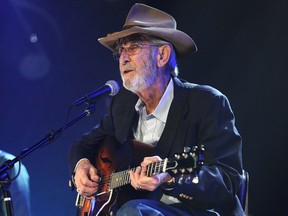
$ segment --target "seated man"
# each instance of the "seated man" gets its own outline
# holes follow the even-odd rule
[[[114,178],[116,183],[125,178],[129,183],[115,194],[117,199],[111,200],[107,208],[98,208],[111,215],[111,210],[115,207],[114,213],[118,216],[148,216],[152,215],[163,216],[219,215],[224,216],[243,216],[244,212],[237,196],[242,180],[242,144],[241,137],[236,128],[234,115],[227,97],[219,91],[209,86],[190,83],[178,77],[178,71],[177,62],[178,58],[188,53],[197,51],[196,45],[190,36],[176,28],[176,20],[170,15],[157,9],[141,4],[135,4],[131,9],[122,30],[109,34],[105,37],[99,39],[100,43],[112,51],[119,64],[120,74],[124,87],[120,89],[118,94],[113,97],[109,111],[96,127],[72,145],[69,155],[70,168],[73,175],[74,184],[79,194],[86,198],[91,199],[99,198],[103,183],[111,179],[103,175],[101,162],[108,167],[115,165],[120,170],[136,165],[135,170],[130,170],[127,176]],[[183,151],[184,147],[192,148],[205,146],[204,155],[204,163],[199,172],[198,180],[193,181],[195,175],[188,174],[175,176],[171,173],[158,169],[148,173],[151,163],[166,163],[164,158],[170,158],[175,154]],[[103,141],[109,137],[116,141],[116,151],[121,159],[110,155],[101,148]],[[143,151],[134,151],[144,145],[151,148],[154,153],[145,155]],[[129,197],[126,202],[120,199],[121,193]],[[138,156],[141,162],[133,164],[133,158]],[[108,183],[108,187],[115,186]],[[189,162],[192,167],[194,162]],[[111,151],[112,147],[106,148]]]

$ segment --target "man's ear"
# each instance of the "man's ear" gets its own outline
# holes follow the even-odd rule
[[[166,65],[169,60],[171,52],[171,46],[167,44],[160,46],[159,48],[159,52],[157,58],[157,63],[158,67],[162,67]]]

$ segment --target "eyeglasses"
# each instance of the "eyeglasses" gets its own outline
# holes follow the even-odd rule
[[[127,56],[132,56],[137,54],[141,52],[145,45],[146,46],[158,46],[154,44],[137,43],[131,45],[130,46],[125,48],[122,46],[116,47],[113,53],[113,56],[115,60],[119,60],[121,55],[123,52],[124,51],[129,55]]]

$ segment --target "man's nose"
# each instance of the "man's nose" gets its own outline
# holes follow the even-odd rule
[[[121,54],[120,57],[120,59],[119,59],[121,63],[129,62],[131,59],[129,55],[128,54],[125,49],[124,49]]]

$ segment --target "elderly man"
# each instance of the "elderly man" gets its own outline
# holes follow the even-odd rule
[[[172,16],[158,9],[142,4],[135,4],[130,10],[122,30],[109,34],[105,37],[99,39],[100,43],[112,51],[114,56],[119,62],[120,73],[124,86],[117,95],[112,98],[110,110],[96,127],[72,145],[69,155],[69,161],[74,183],[82,199],[89,202],[89,207],[85,210],[83,204],[81,210],[90,215],[116,215],[120,216],[129,215],[177,215],[181,216],[196,215],[244,215],[237,194],[242,181],[242,145],[241,138],[235,126],[234,116],[228,100],[221,92],[209,86],[193,84],[178,78],[177,59],[189,52],[197,52],[197,47],[191,37],[176,28],[176,21]],[[164,158],[170,158],[176,153],[182,152],[185,147],[196,148],[206,147],[202,155],[198,155],[195,160],[204,157],[204,163],[202,167],[193,167],[198,173],[175,175],[166,169],[169,164]],[[156,170],[150,172],[151,165],[157,164]],[[123,180],[127,180],[115,187],[114,183]],[[165,169],[157,169],[163,165]],[[106,168],[112,166],[112,171]],[[103,146],[108,141],[109,145]]]

